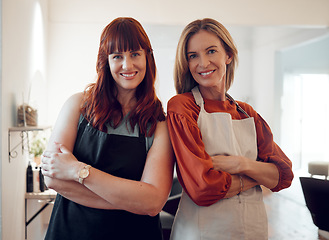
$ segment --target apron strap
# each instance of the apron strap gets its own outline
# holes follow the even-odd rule
[[[198,86],[195,86],[191,91],[193,95],[197,105],[202,108],[203,108],[204,104],[204,102],[201,94],[199,90]]]
[[[199,90],[198,86],[195,86],[191,91],[195,99],[197,105],[203,109],[204,107],[204,102],[201,94]],[[239,111],[246,115],[249,119],[250,117],[238,103],[227,93],[225,94],[228,99],[235,104],[238,110]]]
[[[246,113],[242,107],[240,107],[240,105],[227,93],[225,94],[227,98],[235,104],[238,110],[244,114],[249,118],[251,117]]]

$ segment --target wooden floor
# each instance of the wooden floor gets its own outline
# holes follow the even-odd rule
[[[269,240],[327,240],[318,234],[318,229],[313,222],[309,210],[307,209],[298,176],[295,175],[293,183],[291,187],[280,192],[276,193],[272,193],[268,190],[264,190],[264,200],[268,216],[269,226]]]

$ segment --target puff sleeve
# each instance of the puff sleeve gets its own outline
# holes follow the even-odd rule
[[[205,150],[202,140],[202,136],[197,124],[197,119],[199,112],[199,108],[192,99],[183,94],[173,97],[168,103],[167,120],[169,132],[176,158],[177,164],[177,172],[178,178],[184,190],[195,203],[200,206],[208,206],[213,204],[224,197],[229,189],[232,182],[231,175],[225,172],[217,171],[213,170],[213,166],[211,158]]]
[[[290,160],[281,149],[273,140],[273,135],[269,126],[263,118],[250,106],[248,104],[240,103],[240,104],[250,115],[254,117],[257,135],[258,155],[259,160],[275,164],[278,169],[279,173],[279,180],[277,186],[270,190],[276,192],[288,187],[291,185],[294,175],[292,171],[292,164]]]

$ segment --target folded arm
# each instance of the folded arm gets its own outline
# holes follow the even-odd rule
[[[168,197],[171,188],[173,168],[173,153],[169,138],[166,122],[159,122],[155,132],[153,144],[148,153],[142,177],[140,181],[134,181],[113,176],[92,167],[90,170],[90,175],[85,179],[84,185],[78,184],[78,172],[83,168],[85,164],[78,161],[72,153],[77,133],[78,122],[80,114],[80,104],[83,96],[78,94],[70,98],[64,106],[60,114],[49,142],[49,145],[42,160],[42,166],[46,181],[47,186],[55,190],[62,195],[71,200],[80,204],[90,207],[108,209],[121,209],[138,214],[142,214],[155,215],[160,212]]]
[[[73,151],[75,140],[77,133],[78,122],[80,114],[80,105],[82,98],[82,93],[78,93],[70,97],[65,103],[61,110],[53,130],[47,146],[46,151],[56,153],[60,153],[59,144],[56,142],[60,142],[66,145],[69,150]],[[95,208],[108,209],[115,209],[114,206],[97,195],[84,186],[73,181],[59,179],[48,176],[45,170],[46,166],[42,164],[42,169],[45,179],[45,183],[49,188],[53,189],[58,193],[63,196],[73,201],[82,205]]]
[[[191,122],[181,115],[170,112],[168,112],[168,127],[173,147],[177,161],[177,168],[178,178],[184,190],[195,203],[200,206],[209,206],[224,198],[229,190],[231,185],[232,178],[230,174],[222,171],[217,171],[213,169],[211,158],[207,153],[203,144],[200,131],[196,123]]]
[[[262,117],[249,106],[247,109],[249,115],[254,116],[257,136],[258,157],[259,161],[257,161],[240,156],[225,156],[219,155],[212,158],[213,159],[214,169],[221,171],[226,171],[232,174],[243,174],[253,179],[260,185],[262,185],[274,191],[279,191],[290,186],[293,178],[292,165],[290,160],[273,140],[273,135],[268,125]],[[244,109],[246,109],[245,105]]]
[[[270,189],[274,188],[278,184],[279,178],[279,172],[277,168],[274,164],[270,163],[261,162],[249,159],[245,157],[239,156],[228,156],[218,155],[212,157],[214,169],[218,171],[223,171],[227,172],[231,174],[235,174],[243,176],[243,175],[247,176],[255,181],[258,185],[262,185]],[[245,187],[244,190],[248,190]]]

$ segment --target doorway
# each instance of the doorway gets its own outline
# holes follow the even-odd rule
[[[307,170],[308,162],[313,161],[329,161],[329,101],[328,97],[329,81],[329,74],[285,74],[283,82],[283,94],[281,100],[281,107],[282,111],[281,120],[281,143],[291,161],[292,160],[294,169],[298,169]]]

